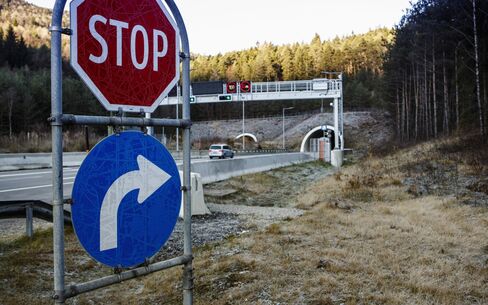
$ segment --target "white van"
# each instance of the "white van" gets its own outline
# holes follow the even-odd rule
[[[212,144],[209,149],[209,158],[211,159],[215,158],[224,159],[227,157],[233,158],[234,156],[234,152],[230,146],[226,144]]]

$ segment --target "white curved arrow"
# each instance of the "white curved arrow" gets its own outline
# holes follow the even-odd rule
[[[117,248],[117,219],[118,209],[123,198],[130,192],[136,189],[139,189],[137,200],[140,205],[152,194],[156,191],[167,181],[172,177],[163,170],[141,155],[137,155],[137,161],[139,170],[128,172],[116,179],[109,188],[104,197],[101,208],[100,215],[100,251]]]

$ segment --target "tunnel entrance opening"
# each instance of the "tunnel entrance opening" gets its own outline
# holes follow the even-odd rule
[[[248,133],[242,133],[234,138],[234,147],[242,149],[249,149],[254,150],[252,149],[257,149],[260,147],[257,138],[254,134]],[[243,145],[243,139],[244,141],[244,148]]]
[[[334,137],[334,133],[335,131],[333,126],[329,125],[322,125],[314,128],[307,133],[303,139],[300,148],[300,152],[319,152],[321,146],[320,144],[322,141],[329,144],[331,150],[335,148]]]

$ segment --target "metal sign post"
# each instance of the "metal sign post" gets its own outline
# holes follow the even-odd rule
[[[69,114],[63,114],[62,105],[62,71],[61,34],[71,35],[73,29],[62,29],[62,18],[66,0],[56,0],[53,10],[51,31],[52,35],[51,42],[51,116],[49,120],[52,127],[53,212],[53,252],[54,274],[54,293],[53,298],[56,304],[64,304],[66,299],[93,290],[161,270],[177,266],[184,265],[183,283],[183,305],[189,305],[193,304],[193,280],[191,228],[190,175],[191,163],[190,148],[190,129],[191,125],[190,114],[190,49],[185,24],[177,7],[173,0],[165,0],[167,5],[175,19],[179,31],[181,43],[181,53],[177,55],[182,59],[183,107],[183,119],[160,119],[139,117],[91,116],[85,116]],[[157,126],[183,128],[183,178],[182,185],[184,209],[184,252],[182,256],[136,268],[75,285],[65,286],[64,229],[63,184],[63,162],[62,129],[64,124],[84,125],[123,126],[138,126],[142,127]],[[153,106],[145,106],[149,113]],[[124,24],[114,23],[124,29]],[[139,28],[136,34],[143,32]],[[135,59],[138,65],[142,64]]]

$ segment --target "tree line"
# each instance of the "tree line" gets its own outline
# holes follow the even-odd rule
[[[393,36],[392,31],[384,28],[359,35],[352,35],[323,42],[318,35],[309,43],[276,46],[267,42],[246,50],[210,56],[192,54],[192,81],[221,80],[225,81],[249,79],[253,81],[296,80],[323,77],[323,70],[345,71],[346,83],[345,94],[351,98],[346,105],[360,107],[378,105],[382,59]],[[37,47],[27,45],[22,35],[16,34],[13,26],[8,26],[6,34],[0,29],[0,107],[0,125],[2,134],[11,136],[16,133],[22,132],[47,130],[49,126],[46,121],[50,112],[50,49],[43,44]],[[63,63],[63,110],[67,113],[106,115],[106,112],[71,68],[66,58]],[[242,106],[236,103],[225,105],[204,104],[193,105],[192,118],[196,120],[207,120],[240,118]],[[281,111],[281,103],[277,102],[255,105],[249,104],[246,108],[246,117],[261,117],[275,114]],[[296,103],[296,111],[304,112],[320,108],[320,101],[306,103]],[[171,107],[160,107],[154,116],[175,117],[175,109]]]
[[[373,107],[389,109],[396,116],[396,131],[401,141],[429,139],[473,128],[483,135],[487,135],[488,111],[488,1],[474,0],[420,0],[410,7],[394,29],[381,28],[364,33],[324,40],[317,34],[309,43],[278,45],[265,42],[248,49],[209,56],[192,54],[191,81],[219,80],[228,81],[241,80],[264,81],[312,79],[323,76],[322,71],[344,71],[345,109]],[[21,0],[0,0],[0,133],[10,135],[20,132],[45,129],[49,127],[46,120],[50,112],[50,62],[49,35],[45,33],[50,14],[50,10],[38,8]],[[66,38],[63,42],[63,53],[66,57],[63,63],[63,86],[64,112],[71,113],[105,115],[105,111],[70,67],[67,60],[68,48]],[[225,105],[202,104],[192,106],[192,118],[196,120],[240,118],[242,105],[230,103]],[[246,107],[246,117],[261,117],[279,112],[281,103],[270,102]],[[308,111],[320,107],[321,101],[294,104],[299,111]],[[166,107],[157,110],[156,116],[174,117],[175,109]]]
[[[344,72],[344,85],[345,105],[346,109],[353,109],[375,107],[385,107],[386,103],[381,94],[382,86],[383,61],[387,51],[394,38],[393,29],[379,28],[363,34],[354,34],[344,37],[337,37],[331,40],[322,40],[318,34],[308,43],[298,43],[282,45],[276,45],[266,42],[260,43],[249,49],[208,56],[196,54],[192,54],[191,71],[191,81],[221,80],[228,81],[236,81],[249,80],[259,82],[266,81],[301,80],[325,77],[324,71],[337,71]],[[202,119],[237,118],[242,114],[242,105],[235,103],[231,103],[227,105],[202,104],[193,106],[192,118],[198,120]],[[280,113],[283,102],[268,102],[257,105],[250,103],[246,110],[246,115],[253,117],[260,117]],[[321,101],[314,101],[307,103],[292,103],[296,111],[308,111],[321,107]],[[167,108],[163,113],[168,114],[174,113],[174,108]]]
[[[11,136],[19,132],[40,131],[45,131],[49,126],[47,122],[50,112],[50,50],[44,46],[37,48],[27,46],[22,36],[15,34],[11,25],[5,34],[0,28],[0,61],[2,65],[0,69],[0,120],[1,134]],[[63,84],[64,109],[69,113],[102,114],[103,110],[93,96],[80,80],[73,73],[66,62],[65,62]]]
[[[420,0],[409,9],[396,27],[396,39],[389,49],[385,66],[385,99],[391,101],[389,108],[396,114],[396,129],[399,139],[403,141],[415,141],[433,138],[466,130],[476,130],[481,136],[486,136],[488,130],[486,125],[487,119],[488,61],[488,1],[472,0]]]
[[[352,34],[346,37],[323,41],[318,34],[308,43],[296,43],[277,46],[267,42],[259,43],[255,46],[246,50],[230,52],[213,56],[195,55],[192,64],[192,77],[195,81],[204,80],[243,80],[264,81],[309,79],[323,77],[323,71],[341,71],[353,76],[362,71],[370,72],[374,74],[381,74],[384,54],[386,53],[388,46],[393,40],[394,34],[391,29],[381,28],[362,34]]]

